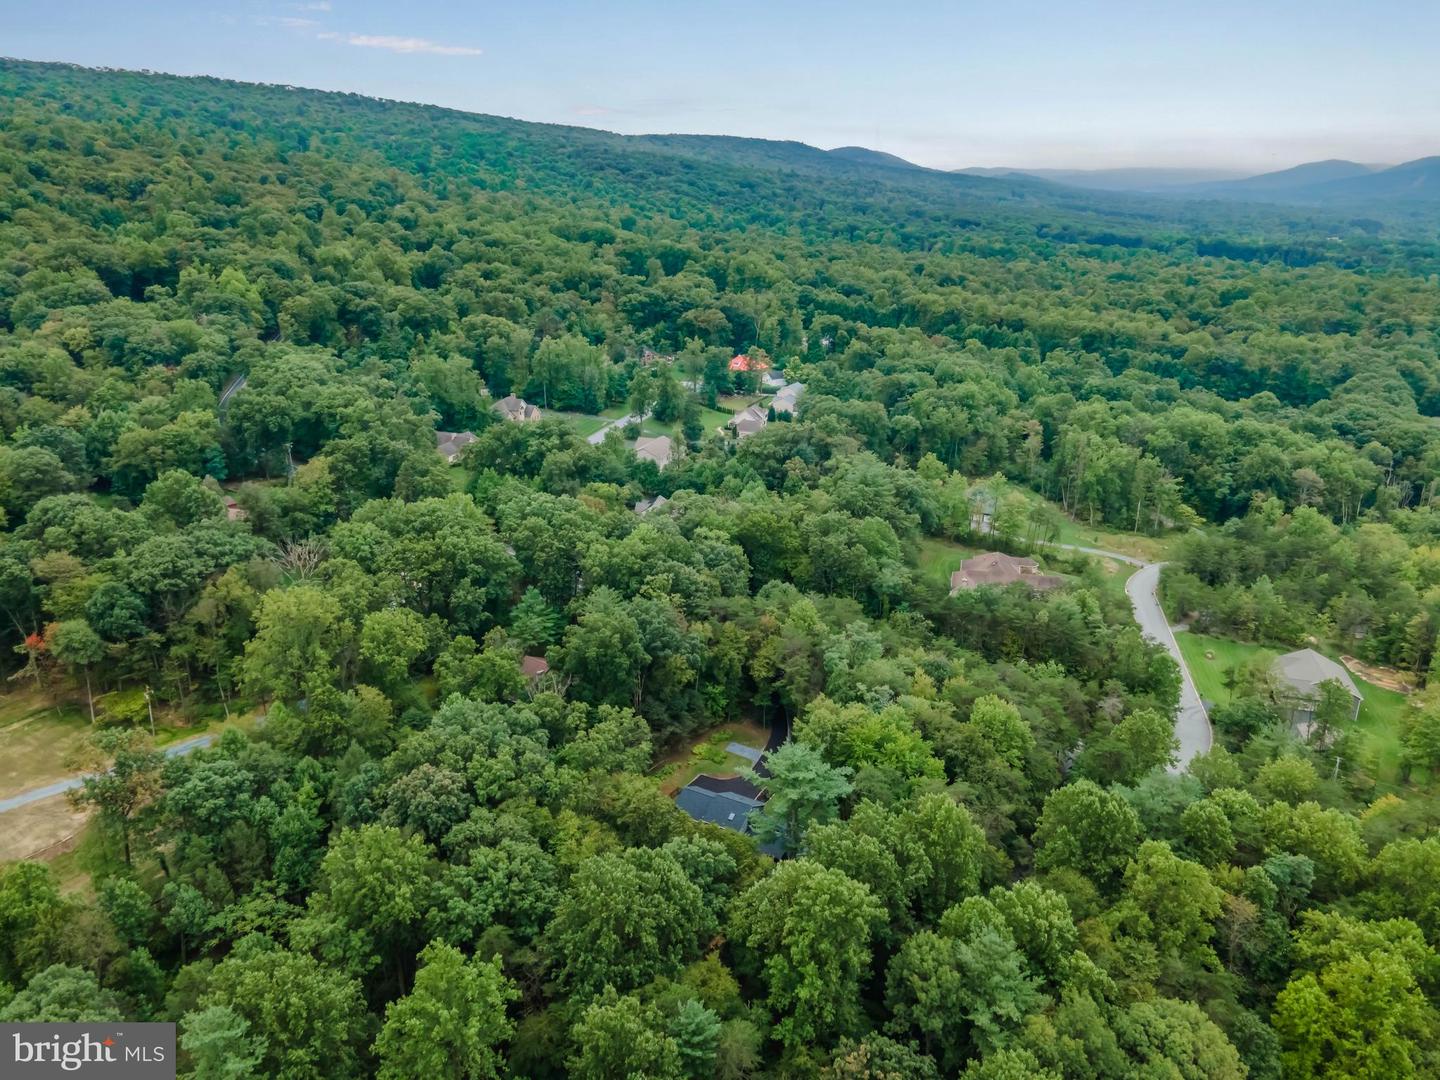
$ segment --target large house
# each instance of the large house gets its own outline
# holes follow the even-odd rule
[[[718,825],[736,832],[754,835],[750,818],[764,807],[764,800],[758,788],[744,777],[719,777],[703,774],[696,777],[675,795],[675,804],[693,819]],[[783,856],[784,846],[778,839],[759,843],[760,850],[777,858]]]
[[[436,431],[436,444],[437,450],[447,464],[455,464],[460,457],[465,447],[477,441],[477,436],[470,432],[456,432]]]
[[[795,413],[799,396],[804,392],[804,384],[797,382],[784,385],[773,397],[771,406],[776,413]]]
[[[1003,587],[1022,582],[1037,592],[1052,589],[1065,583],[1062,577],[1041,573],[1037,562],[1033,558],[1012,556],[997,552],[990,552],[967,559],[952,574],[950,580],[950,595],[955,597],[960,591],[986,587]]]
[[[756,357],[751,357],[744,354],[738,354],[732,358],[729,364],[729,370],[734,372],[758,373],[766,371],[770,368],[770,364],[763,359]]]
[[[671,462],[673,448],[673,442],[667,435],[657,437],[642,437],[636,440],[634,450],[637,458],[654,462],[661,471]]]
[[[1351,720],[1357,719],[1363,699],[1353,680],[1344,667],[1313,649],[1306,648],[1281,655],[1272,664],[1271,673],[1274,678],[1276,703],[1287,720],[1303,733],[1307,732],[1314,719],[1315,708],[1319,704],[1322,684],[1334,681],[1349,693],[1351,701]]]
[[[496,403],[494,407],[504,420],[518,422],[534,422],[542,419],[541,410],[535,406],[518,397],[512,393]]]
[[[728,426],[733,428],[737,439],[742,439],[754,434],[763,429],[768,423],[768,411],[757,405],[752,405],[742,412],[735,415],[728,422]]]

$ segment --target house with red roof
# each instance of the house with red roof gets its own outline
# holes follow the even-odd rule
[[[758,357],[753,358],[743,354],[736,354],[729,363],[729,370],[733,372],[749,372],[758,373],[768,370],[771,366],[768,361]]]

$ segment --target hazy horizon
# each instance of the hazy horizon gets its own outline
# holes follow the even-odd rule
[[[592,9],[539,0],[522,10],[458,10],[426,0],[399,9],[365,0],[255,0],[237,5],[158,3],[126,12],[89,0],[44,9],[0,0],[0,51],[21,58],[298,85],[631,134],[684,133],[795,140],[825,148],[857,144],[938,169],[1011,167],[1021,169],[1201,168],[1254,174],[1330,158],[1390,164],[1440,153],[1440,68],[1425,55],[1440,26],[1440,10],[1381,0],[1361,12],[1339,2],[1244,4],[1230,0],[1163,11],[1129,0],[1085,8],[1052,0],[1021,0],[1002,14],[980,6],[920,3],[895,12],[850,3],[773,6],[750,2],[689,10],[678,20],[673,7],[645,0]]]

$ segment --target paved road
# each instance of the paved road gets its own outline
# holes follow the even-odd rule
[[[23,792],[18,795],[0,801],[0,813],[16,809],[65,792],[82,787],[85,776],[76,776],[38,788]],[[166,757],[176,757],[210,745],[215,740],[211,734],[202,734],[179,741],[164,748],[163,752]]]
[[[1170,771],[1182,773],[1192,758],[1209,750],[1213,740],[1213,732],[1202,700],[1157,597],[1157,587],[1162,563],[1145,563],[1126,581],[1126,590],[1142,633],[1146,638],[1165,647],[1179,666],[1182,677],[1179,706],[1175,718],[1175,733],[1180,745],[1178,757]]]
[[[1192,758],[1209,750],[1213,741],[1213,732],[1205,707],[1158,599],[1157,589],[1162,563],[1149,563],[1134,557],[1100,549],[1068,544],[1047,545],[1119,561],[1137,568],[1127,581],[1125,588],[1143,636],[1166,649],[1179,667],[1182,678],[1179,705],[1175,716],[1174,731],[1180,745],[1177,759],[1171,766],[1171,773],[1183,772]]]
[[[587,436],[587,442],[593,445],[598,445],[602,443],[606,434],[612,429],[620,430],[630,423],[641,423],[646,417],[637,415],[629,415],[612,421],[593,433]]]
[[[247,375],[241,374],[234,377],[223,389],[218,402],[218,413],[223,419],[228,403],[232,397],[247,385]]]

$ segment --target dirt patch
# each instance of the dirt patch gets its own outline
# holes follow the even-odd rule
[[[1370,665],[1348,655],[1341,655],[1340,660],[1351,673],[1359,676],[1366,681],[1382,688],[1403,694],[1408,694],[1414,691],[1413,676],[1390,667]]]
[[[25,859],[48,861],[73,849],[77,843],[88,816],[86,811],[74,809],[64,794],[41,800],[7,812],[0,819],[0,863]]]

